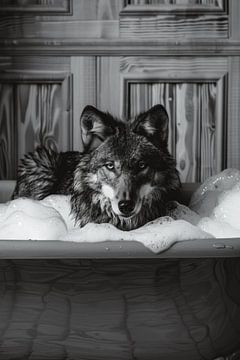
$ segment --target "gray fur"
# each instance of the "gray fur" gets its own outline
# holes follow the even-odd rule
[[[175,166],[175,161],[169,153],[167,147],[168,118],[165,110],[161,105],[157,105],[145,113],[141,114],[131,122],[124,123],[117,119],[90,106],[86,107],[82,113],[81,120],[86,151],[82,154],[75,152],[58,153],[44,148],[38,148],[34,153],[26,155],[19,168],[16,188],[13,197],[24,196],[40,199],[52,193],[71,195],[71,208],[77,224],[82,227],[89,222],[102,223],[110,223],[123,230],[130,230],[138,227],[158,217],[165,215],[166,205],[169,200],[174,199],[174,195],[180,186],[179,176]],[[136,213],[129,217],[123,216],[113,209],[121,198],[131,198],[136,206]],[[106,165],[109,161],[117,167],[110,171]],[[138,167],[141,161],[147,166],[143,170]],[[140,192],[145,187],[151,189],[145,194]],[[111,190],[109,196],[103,191],[104,187]]]

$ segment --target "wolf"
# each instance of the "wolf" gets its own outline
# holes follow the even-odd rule
[[[60,153],[44,147],[39,147],[32,153],[25,155],[19,166],[16,187],[12,198],[29,197],[40,200],[51,194],[59,194],[70,195],[71,211],[77,224],[81,227],[90,222],[97,223],[110,223],[122,230],[130,230],[140,227],[146,223],[166,214],[166,207],[168,202],[174,199],[181,185],[175,161],[168,151],[168,131],[169,121],[167,111],[162,105],[158,104],[128,121],[123,121],[90,105],[85,107],[80,118],[82,140],[84,147],[84,152],[69,151]]]

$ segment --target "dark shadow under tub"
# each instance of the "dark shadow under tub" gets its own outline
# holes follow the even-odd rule
[[[189,360],[212,359],[233,354],[232,360],[239,359],[240,339],[240,258],[161,259],[156,257],[151,259],[17,259],[1,259],[0,264],[0,359],[29,360],[131,360]]]

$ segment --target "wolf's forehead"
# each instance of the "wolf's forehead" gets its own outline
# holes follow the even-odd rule
[[[145,144],[143,143],[139,137],[140,136],[134,135],[132,136],[128,134],[124,136],[116,137],[112,139],[111,146],[108,147],[109,153],[111,153],[113,156],[123,160],[124,159],[130,159],[137,156],[141,157],[141,156],[146,150]]]

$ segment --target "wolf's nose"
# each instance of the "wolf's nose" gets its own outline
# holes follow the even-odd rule
[[[118,206],[118,207],[122,214],[126,215],[130,215],[134,209],[135,205],[131,200],[121,200],[123,201],[119,201]]]

